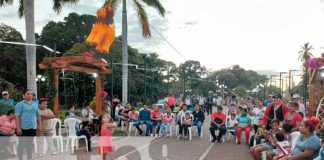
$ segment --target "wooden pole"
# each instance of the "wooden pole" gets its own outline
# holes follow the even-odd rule
[[[56,91],[54,104],[53,111],[56,118],[58,118],[59,114],[59,74],[60,70],[56,69],[54,70],[55,84],[55,89]]]
[[[101,75],[98,75],[95,80],[96,82],[96,113],[97,115],[101,115],[102,113],[103,97],[102,87],[101,82]]]

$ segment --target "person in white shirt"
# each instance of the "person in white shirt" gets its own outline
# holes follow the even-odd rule
[[[234,112],[232,112],[229,117],[228,115],[226,121],[226,126],[227,130],[234,130],[229,132],[234,136],[234,140],[236,137],[236,128],[238,124],[237,118]]]
[[[255,114],[254,129],[255,133],[258,131],[259,123],[260,120],[262,120],[263,114],[263,109],[264,109],[263,105],[263,101],[261,100],[260,99],[257,103],[257,107],[253,109],[253,113]]]
[[[302,116],[303,117],[307,116],[306,115],[305,110],[306,110],[305,106],[302,102],[302,101],[299,95],[298,94],[294,94],[292,98],[293,101],[298,103],[299,105],[299,110],[296,112],[299,112]]]
[[[95,115],[93,111],[90,107],[90,105],[86,105],[84,109],[82,111],[82,117],[87,120],[90,121],[95,117]]]
[[[190,106],[191,106],[191,100],[189,96],[190,95],[187,95],[185,101],[185,105]]]

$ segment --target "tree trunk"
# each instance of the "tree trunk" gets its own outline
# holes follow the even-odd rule
[[[36,95],[37,98],[37,87],[35,77],[36,79],[36,47],[31,45],[27,45],[26,48],[26,54],[27,74],[27,88],[33,91]],[[35,44],[35,39],[34,12],[34,0],[25,0],[23,1],[24,7],[25,23],[26,29],[26,43],[31,44]]]
[[[128,59],[127,42],[127,17],[126,4],[126,0],[123,0],[122,20],[122,56],[123,54],[122,60],[123,64],[122,69],[122,104],[126,104],[128,99]]]

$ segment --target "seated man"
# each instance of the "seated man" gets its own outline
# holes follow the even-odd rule
[[[91,137],[87,129],[86,128],[87,124],[88,126],[88,121],[86,121],[82,118],[76,115],[75,116],[75,111],[74,106],[70,106],[68,109],[70,110],[67,112],[66,113],[66,118],[75,118],[76,120],[76,126],[75,124],[76,132],[77,136],[85,135],[87,137],[88,143],[88,150],[91,151]]]
[[[89,128],[90,126],[92,130],[93,128],[93,131],[96,131],[98,127],[99,123],[98,118],[97,120],[97,115],[95,115],[92,109],[91,109],[89,104],[88,103],[82,111],[82,117],[86,122],[87,120],[89,124]]]
[[[140,110],[138,120],[137,122],[134,122],[134,126],[136,127],[139,132],[139,134],[140,136],[143,132],[141,128],[140,129],[139,125],[146,124],[146,136],[151,135],[149,134],[153,132],[152,131],[150,119],[150,110],[149,112],[148,108],[146,104],[143,104],[143,108],[144,109]]]
[[[226,125],[225,127],[226,116],[223,112],[222,114],[223,108],[219,106],[218,108],[217,106],[217,112],[213,113],[211,116],[211,127],[209,128],[210,132],[210,133],[213,138],[211,142],[215,142],[217,140],[219,142],[221,141],[221,137],[226,134]],[[219,130],[219,135],[218,133],[217,139],[215,133],[216,130]]]

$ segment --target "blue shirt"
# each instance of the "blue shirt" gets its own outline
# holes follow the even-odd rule
[[[292,155],[296,155],[301,153],[305,151],[306,150],[313,150],[314,152],[314,154],[310,157],[298,159],[301,160],[312,160],[318,157],[321,146],[320,140],[313,132],[309,137],[305,139],[302,134],[297,140],[296,145],[292,152]]]
[[[244,116],[240,115],[237,120],[238,120],[238,121],[243,127],[247,127],[249,123],[248,123],[250,119],[251,118],[247,115],[243,117]]]
[[[40,116],[40,112],[38,106],[38,104],[34,102],[30,103],[24,102],[26,101],[22,101],[18,103],[17,104],[15,107],[15,113],[19,118],[20,116],[20,125],[21,129],[36,129],[37,127],[37,117]]]
[[[14,106],[14,100],[10,98],[9,98],[8,102],[9,101],[8,105],[10,106]],[[6,101],[3,97],[0,101],[0,103],[6,103],[7,99]]]
[[[150,121],[150,116],[151,112],[148,110],[144,110],[144,109],[140,111],[139,114],[138,120],[141,121],[145,121],[143,122],[147,121]]]

